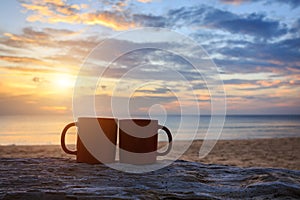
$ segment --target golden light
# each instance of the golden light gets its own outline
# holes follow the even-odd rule
[[[60,75],[56,75],[54,82],[59,88],[70,88],[74,86],[75,82],[74,78],[72,76],[65,74],[58,74]]]

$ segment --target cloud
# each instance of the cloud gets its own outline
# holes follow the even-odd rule
[[[133,20],[138,26],[153,27],[168,27],[172,26],[173,22],[172,22],[163,16],[156,16],[149,14],[150,15],[142,14],[133,14]]]
[[[300,6],[300,1],[298,0],[270,0],[267,2],[272,3],[270,2],[275,2],[285,4],[289,4],[293,9],[293,7],[297,7]]]
[[[138,2],[145,3],[149,3],[153,1],[154,0],[137,0]]]
[[[251,0],[219,0],[223,3],[230,4],[238,5],[242,3],[249,2],[251,2]]]
[[[278,89],[283,86],[292,86],[293,83],[288,82],[290,81],[274,80],[270,80],[266,79],[256,80],[236,79],[231,79],[227,80],[224,80],[225,87],[228,86],[226,87],[230,86],[233,90],[253,91],[268,89],[267,90],[274,88],[276,88]]]
[[[300,1],[298,0],[219,0],[220,2],[228,4],[239,5],[243,3],[249,3],[258,2],[262,2],[267,4],[278,3],[283,4],[287,4],[291,7],[294,8],[300,6]]]
[[[169,23],[172,22],[174,23],[174,26],[180,26],[178,27],[189,25],[202,25],[203,18],[208,7],[204,5],[199,5],[201,6],[193,7],[183,7],[176,9],[172,9],[168,11],[166,19],[167,18],[169,21]]]
[[[234,15],[225,11],[214,10],[208,13],[204,18],[204,22],[207,26],[217,28],[224,29],[232,33],[246,34],[267,39],[280,36],[286,34],[288,30],[284,27],[281,27],[278,21],[271,20],[267,19],[264,15],[260,14],[251,14],[244,17]]]
[[[298,91],[300,73],[299,56],[299,19],[295,19],[295,24],[287,26],[283,22],[290,23],[285,20],[280,21],[272,15],[252,13],[248,14],[241,14],[203,5],[173,9],[159,15],[153,14],[159,12],[146,12],[134,8],[130,9],[126,6],[132,6],[127,2],[111,1],[107,4],[119,5],[118,9],[110,5],[101,8],[95,7],[90,9],[83,5],[61,0],[27,1],[22,0],[24,8],[27,12],[29,21],[37,22],[98,25],[116,30],[123,30],[139,26],[164,27],[183,30],[184,33],[202,33],[208,38],[203,42],[209,45],[216,62],[220,64],[226,75],[239,72],[244,73],[273,72],[264,78],[251,80],[233,79],[224,81],[226,88],[230,88],[228,92],[233,103],[238,102],[243,106],[245,101],[252,107],[259,102],[266,104],[268,96],[274,106],[284,100],[287,93],[279,93],[290,88],[289,93]],[[64,71],[70,74],[78,69],[83,57],[103,39],[96,36],[90,36],[95,29],[89,29],[87,34],[81,34],[85,30],[75,31],[66,29],[46,28],[35,23],[35,28],[29,27],[25,28],[19,33],[4,33],[4,37],[0,37],[1,49],[1,69],[9,74],[24,72],[25,76],[21,81],[17,80],[16,86],[24,85],[17,93],[26,93],[33,88],[40,92],[40,87],[44,86],[43,90],[55,93],[56,88],[47,87],[52,85],[43,82],[49,81],[51,74]],[[194,90],[200,94],[199,101],[207,103],[210,99],[201,92],[207,88],[198,73],[192,70],[191,66],[178,58],[161,51],[139,51],[141,52],[128,54],[116,61],[116,65],[106,72],[105,76],[109,78],[119,78],[134,67],[140,64],[144,65],[143,69],[137,71],[133,80],[136,84],[164,80],[156,86],[140,88],[133,100],[132,109],[146,109],[153,103],[160,103],[171,107],[176,105],[176,99],[170,97],[170,90],[183,94],[186,99],[190,98],[187,85],[182,86],[176,78],[168,73],[172,70],[176,70],[187,78]],[[14,106],[12,112],[5,108],[0,112],[9,113],[23,113],[42,113],[63,111],[69,105],[58,102],[60,98],[56,99],[52,98],[47,99],[30,96],[24,96],[0,95],[5,107]],[[136,47],[137,43],[125,41],[113,41],[108,49],[100,55],[96,53],[98,60],[94,64],[95,70],[99,70],[107,60],[107,53],[117,55],[125,46]],[[181,41],[163,42],[161,46],[183,49],[180,45]],[[107,94],[111,89],[111,85],[105,83],[100,87]],[[247,1],[232,1],[227,0],[226,3],[242,3]],[[277,97],[269,97],[271,92],[278,92]],[[6,87],[5,91],[10,91],[8,86],[4,86],[4,78],[1,86]],[[110,104],[109,100],[103,107],[104,111]],[[59,27],[79,27],[59,24]],[[251,95],[266,93],[264,97]],[[148,94],[150,98],[140,97],[144,94]],[[193,56],[198,56],[197,52],[192,51]],[[287,101],[292,102],[294,98],[287,98]],[[190,103],[187,99],[186,106]],[[239,97],[233,96],[239,93]],[[12,103],[8,102],[11,97]],[[100,99],[99,104],[103,103]],[[42,65],[46,67],[38,67]],[[50,76],[46,76],[48,72]]]
[[[23,72],[24,74],[24,72],[29,74],[36,73],[52,73],[59,72],[59,69],[44,68],[40,67],[36,68],[25,66],[21,64],[21,66],[1,66],[1,70],[2,69],[18,72]]]
[[[227,113],[230,114],[238,114],[242,113],[251,114],[298,114],[300,110],[299,104],[299,100],[295,98],[287,98],[283,96],[273,96],[266,94],[255,94],[250,96],[248,95],[242,96],[244,95],[227,95],[227,109],[228,107]]]
[[[222,47],[218,52],[223,54],[227,59],[220,60],[216,59],[216,62],[222,65],[228,66],[230,69],[230,65],[232,66],[237,65],[237,68],[248,70],[256,68],[260,70],[271,68],[275,68],[285,70],[286,67],[300,67],[300,63],[298,58],[300,57],[299,47],[300,43],[300,38],[294,38],[290,39],[282,40],[277,42],[265,43],[257,42],[259,43],[245,42],[243,47],[237,46],[231,43],[225,47]],[[232,61],[231,58],[235,58]]]
[[[11,63],[18,63],[27,64],[36,65],[45,66],[49,66],[49,63],[39,59],[28,57],[24,57],[8,56],[0,56],[0,60],[5,61]]]
[[[240,15],[203,5],[195,7],[184,7],[177,9],[170,10],[166,15],[159,15],[137,13],[133,13],[129,8],[125,11],[121,10],[115,10],[111,7],[110,10],[94,11],[83,11],[81,7],[77,5],[68,4],[63,2],[52,3],[43,1],[39,2],[33,2],[23,3],[22,6],[28,11],[30,11],[29,16],[27,19],[32,22],[37,21],[52,23],[56,23],[61,22],[73,24],[100,25],[119,31],[142,26],[153,27],[167,27],[169,28],[190,25],[200,26],[212,29],[222,29],[234,34],[238,33],[250,35],[267,39],[283,35],[288,32],[284,24],[280,24],[278,21],[267,19],[265,15],[253,13],[248,15]],[[243,1],[224,1],[228,3],[240,3]]]
[[[118,31],[125,30],[136,27],[135,23],[128,21],[127,20],[125,17],[120,14],[106,11],[98,12],[100,11],[93,13],[87,13],[81,14],[78,22],[81,23],[89,25],[102,25],[113,29]]]
[[[126,30],[132,28],[136,26],[133,22],[127,20],[130,19],[124,16],[124,12],[120,11],[106,11],[86,12],[86,6],[75,4],[69,4],[63,1],[51,1],[45,0],[43,1],[30,1],[21,4],[29,13],[27,20],[30,22],[35,22],[37,21],[49,23],[58,23],[60,22],[72,24],[100,25],[111,28],[115,30]]]
[[[299,34],[300,30],[300,18],[298,18],[293,25],[293,26],[290,31],[292,33]]]
[[[35,42],[35,40],[28,38],[26,38],[20,37],[14,34],[10,33],[4,33],[4,36],[8,37],[13,41],[20,42],[18,41],[22,42],[31,43]]]
[[[233,85],[248,84],[255,84],[257,80],[253,80],[237,79],[231,79],[227,80],[223,80],[223,83],[227,85]]]
[[[62,101],[57,99],[57,98],[49,96],[45,97],[39,97],[36,95],[13,95],[2,93],[0,93],[1,104],[0,105],[0,115],[18,115],[27,114],[25,115],[32,114],[47,114],[45,115],[54,114],[71,114],[71,99],[65,99]]]
[[[79,67],[85,56],[98,44],[101,39],[93,36],[86,36],[78,37],[82,31],[73,31],[65,29],[44,28],[38,29],[34,29],[30,27],[23,28],[21,33],[17,34],[5,33],[5,37],[1,37],[0,40],[2,56],[0,58],[3,62],[7,62],[13,65],[4,68],[11,70],[26,71],[32,70],[36,72],[40,71],[47,72],[58,70],[62,67],[66,67],[68,68],[72,66],[74,68]],[[35,66],[48,67],[48,68],[35,69]],[[9,64],[4,64],[4,66]]]
[[[175,81],[186,78],[186,81],[198,80],[202,78],[200,73],[188,61],[189,58],[184,55],[176,55],[176,49],[183,48],[182,52],[186,52],[191,57],[199,64],[203,63],[202,68],[199,70],[206,75],[210,75],[214,68],[212,68],[209,61],[205,62],[196,52],[196,50],[192,51],[178,41],[179,42],[165,43],[155,42],[151,44],[144,42],[142,46],[164,46],[169,48],[167,49],[174,49],[173,53],[165,50],[149,48],[140,49],[140,47],[137,43],[123,40],[111,40],[110,43],[106,49],[101,51],[95,49],[86,63],[90,70],[85,72],[86,75],[96,76],[100,75],[99,70],[107,67],[101,76],[106,77],[119,79],[123,78],[139,80],[162,80]],[[132,47],[136,50],[120,56],[120,51],[125,47]],[[108,65],[111,61],[106,54],[116,55],[117,59],[112,63]],[[121,76],[127,73],[126,78]]]
[[[46,16],[59,16],[64,17],[73,15],[77,14],[81,7],[77,4],[69,5],[64,2],[65,1],[57,0],[44,0],[39,2],[35,1],[26,1],[29,3],[22,3],[21,5],[28,10],[36,12],[39,15],[31,15],[33,16],[29,17],[29,21],[35,16],[41,16],[39,17]]]
[[[94,109],[86,109],[88,106],[89,98],[94,99],[95,103],[95,108],[96,114],[108,116],[121,117],[126,117],[127,110],[129,109],[130,114],[135,115],[143,115],[148,116],[150,107],[157,104],[162,105],[168,105],[173,104],[178,101],[177,97],[173,95],[174,96],[162,96],[158,94],[156,95],[151,94],[151,96],[147,94],[143,96],[134,96],[130,97],[124,96],[116,96],[112,97],[107,95],[96,95],[92,97],[88,95],[75,98],[76,103],[80,104],[80,108],[78,105],[77,111],[84,115],[89,115],[94,114]],[[179,105],[175,107],[173,106],[165,107],[166,111],[169,113],[173,112],[174,114],[174,109],[178,109]],[[112,108],[115,110],[114,116],[112,113]],[[112,99],[113,97],[113,105],[112,103]]]
[[[73,31],[65,29],[61,29],[45,28],[38,30],[36,30],[30,27],[26,27],[24,28],[23,28],[21,33],[17,34],[8,33],[4,33],[4,37],[0,38],[0,43],[9,47],[14,47],[19,48],[23,50],[29,47],[57,47],[61,48],[61,44],[58,42],[60,41],[64,42],[69,40],[73,37],[79,35],[83,31]],[[81,42],[80,38],[77,42]],[[89,39],[86,40],[89,41]],[[75,40],[74,43],[75,45]]]
[[[151,90],[149,89],[140,89],[136,90],[136,92],[150,94],[166,94],[172,92],[169,88],[155,88]]]
[[[200,27],[208,29],[213,29],[226,31],[235,34],[250,35],[258,38],[269,39],[287,34],[288,30],[285,24],[282,24],[278,21],[271,19],[267,18],[265,14],[260,14],[254,13],[243,15],[234,13],[205,5],[201,5],[196,7],[184,7],[177,9],[173,9],[168,12],[166,19],[168,19],[166,24],[180,27],[185,26],[193,26]],[[160,22],[158,19],[157,21],[158,25]]]

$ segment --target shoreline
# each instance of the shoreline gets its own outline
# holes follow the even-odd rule
[[[260,138],[250,138],[244,139],[246,138],[229,139],[218,139],[218,141],[241,141],[262,140],[285,139],[300,139],[300,136],[294,136],[290,137],[285,137],[267,138],[262,137]],[[60,144],[58,143],[56,144],[0,144],[0,147],[16,146],[21,147],[40,146],[60,146]],[[176,142],[183,142],[192,141],[190,140],[185,140],[179,139],[181,140],[176,140]],[[194,139],[193,142],[197,142],[197,141],[201,142],[205,139]],[[159,141],[159,143],[164,143],[167,141]],[[66,143],[66,145],[70,145],[72,146],[73,144]]]
[[[203,140],[194,140],[189,148],[180,158],[180,159],[208,164],[215,164],[228,165],[242,167],[256,167],[279,168],[283,168],[295,170],[300,170],[300,137],[291,137],[287,138],[269,138],[233,140],[218,140],[216,144],[210,153],[201,160],[198,156],[198,152]],[[71,158],[75,160],[75,156],[65,154],[59,145],[0,145],[0,158],[43,158],[48,157]],[[176,141],[176,145],[180,147],[180,143],[185,141]],[[76,145],[70,145],[71,149],[73,147]],[[159,142],[162,145],[166,142]]]

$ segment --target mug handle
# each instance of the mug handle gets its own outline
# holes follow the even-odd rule
[[[162,156],[166,155],[171,151],[172,145],[172,135],[170,130],[165,126],[159,125],[159,129],[162,129],[167,134],[168,138],[169,145],[168,146],[167,150],[164,152],[157,152],[157,153],[158,156]]]
[[[64,151],[68,154],[77,155],[77,150],[72,151],[72,150],[67,149],[65,142],[65,136],[67,132],[67,130],[73,126],[76,126],[76,123],[75,122],[71,122],[73,123],[68,123],[70,124],[66,125],[62,132],[61,137],[61,146]]]

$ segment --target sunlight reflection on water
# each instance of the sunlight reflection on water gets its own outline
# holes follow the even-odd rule
[[[42,145],[49,144],[60,144],[60,134],[65,125],[73,120],[72,116],[55,115],[47,116],[30,116],[21,115],[17,116],[0,116],[0,145],[7,145],[13,144],[20,145],[29,145],[38,144]],[[242,139],[267,138],[290,137],[300,137],[300,116],[227,116],[225,124],[220,139]],[[180,121],[180,116],[168,116],[164,124],[172,131],[175,140],[190,140],[193,131],[191,128],[193,123],[196,123],[196,116],[188,116],[188,123],[183,124],[182,131],[177,133],[177,131]],[[197,139],[203,139],[203,138],[208,126],[210,118],[209,116],[201,116]],[[74,128],[68,132],[67,143],[74,144],[76,139],[76,129]],[[163,141],[166,140],[165,134],[161,134],[159,138]],[[162,122],[163,117],[157,116],[156,118]]]

